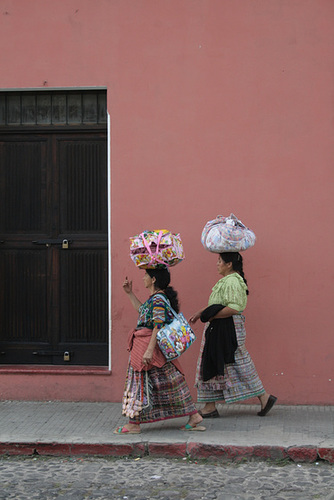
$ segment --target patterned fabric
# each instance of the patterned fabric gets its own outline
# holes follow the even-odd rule
[[[139,415],[139,413],[149,407],[149,396],[151,389],[147,370],[140,372],[133,369],[129,362],[127,373],[122,404],[122,414],[128,417],[133,418]]]
[[[227,306],[240,312],[244,310],[247,304],[247,287],[242,277],[238,273],[234,273],[224,277],[218,281],[212,289],[212,292],[209,298],[208,305],[220,304]]]
[[[262,383],[257,373],[253,362],[245,346],[246,332],[244,324],[246,319],[241,315],[234,315],[233,318],[235,325],[238,347],[235,353],[235,364],[225,364],[225,375],[215,377],[206,382],[201,379],[200,371],[203,350],[205,342],[205,327],[203,335],[197,366],[195,387],[197,388],[198,398],[198,402],[208,402],[225,400],[226,403],[232,403],[258,396],[260,396],[265,393]]]
[[[138,372],[150,370],[154,366],[158,367],[162,367],[166,362],[166,358],[160,348],[158,344],[155,345],[152,357],[150,364],[143,364],[143,357],[148,347],[152,334],[152,330],[146,328],[142,328],[138,330],[136,329],[130,332],[128,338],[128,351],[131,352],[130,361],[132,368]]]
[[[137,323],[137,328],[145,327],[153,330],[156,326],[159,330],[165,323],[169,324],[174,318],[173,314],[161,295],[155,294],[150,296],[148,300],[140,306],[139,311],[139,317]],[[169,303],[167,296],[166,299]]]
[[[187,384],[184,377],[176,368],[172,363],[167,363],[161,368],[154,367],[150,370],[146,372],[148,380],[143,372],[135,372],[129,364],[128,368],[123,401],[122,415],[129,417],[130,423],[147,423],[191,415],[198,412],[194,404]]]

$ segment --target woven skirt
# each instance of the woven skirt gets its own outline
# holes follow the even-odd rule
[[[134,371],[130,364],[128,366],[125,388],[123,397],[122,414],[128,417],[131,423],[148,423],[195,414],[198,410],[196,408],[184,377],[170,361],[160,368],[154,367],[151,370],[139,372]]]
[[[197,388],[198,400],[200,402],[224,401],[227,403],[232,403],[258,396],[265,394],[265,390],[256,370],[253,362],[245,346],[246,335],[245,324],[245,319],[243,315],[234,315],[233,318],[235,326],[238,347],[235,353],[235,363],[225,365],[224,376],[217,376],[205,382],[201,379],[201,370],[202,354],[205,342],[205,328],[203,334],[199,356],[197,364],[195,388]]]

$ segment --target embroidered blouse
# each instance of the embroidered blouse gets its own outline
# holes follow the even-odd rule
[[[174,317],[168,306],[160,294],[155,294],[150,296],[148,300],[140,306],[139,311],[139,315],[137,323],[137,328],[147,328],[153,330],[155,326],[159,329],[163,327],[166,324],[170,324]],[[166,298],[169,305],[170,303],[167,297]]]
[[[221,304],[229,307],[236,310],[240,313],[242,313],[246,306],[247,302],[247,287],[242,277],[238,273],[234,273],[224,277],[217,282],[212,289],[212,292],[209,299],[208,305]]]

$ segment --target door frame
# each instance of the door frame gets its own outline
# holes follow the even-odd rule
[[[112,206],[111,201],[111,118],[108,109],[108,91],[107,87],[94,86],[90,87],[85,86],[83,87],[53,87],[41,88],[37,87],[25,88],[1,88],[0,93],[4,92],[8,93],[13,92],[18,92],[22,93],[27,92],[39,92],[37,93],[50,92],[48,93],[63,91],[96,91],[102,90],[106,91],[107,101],[107,153],[107,226],[107,253],[108,271],[107,282],[108,320],[108,371],[111,371],[111,355],[112,315],[112,277],[111,240],[111,210]],[[68,369],[65,365],[58,365],[57,370],[64,370]],[[22,368],[27,369],[27,365],[21,365]],[[42,370],[44,365],[39,365]],[[13,133],[14,131],[15,125],[13,128]]]
[[[108,256],[108,368],[111,372],[111,342],[112,320],[111,310],[112,298],[112,290],[111,255],[111,122],[110,115],[107,107],[107,206],[108,212],[107,216],[108,224],[108,233],[107,238],[108,250],[107,248]]]

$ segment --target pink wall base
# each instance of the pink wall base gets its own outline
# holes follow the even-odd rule
[[[106,402],[113,401],[111,386],[112,380],[110,371],[102,368],[90,368],[86,369],[78,368],[63,369],[62,367],[11,367],[0,367],[0,400],[11,400],[44,401],[50,400],[67,401]]]
[[[45,401],[75,401],[98,402],[121,402],[123,388],[125,373],[114,374],[106,368],[93,367],[89,368],[79,367],[68,368],[48,366],[41,367],[37,366],[27,367],[12,366],[8,367],[0,367],[0,400]],[[308,400],[308,393],[312,393],[312,404],[321,405],[331,404],[332,384],[331,380],[324,381],[314,376],[309,386],[305,389],[302,382],[294,384],[291,380],[282,380],[282,375],[263,382],[267,390],[278,397],[278,404],[290,404],[294,405],[303,404]],[[196,402],[196,391],[194,387],[194,374],[186,377],[192,396]],[[245,404],[254,404],[258,402],[257,397],[240,403]]]

